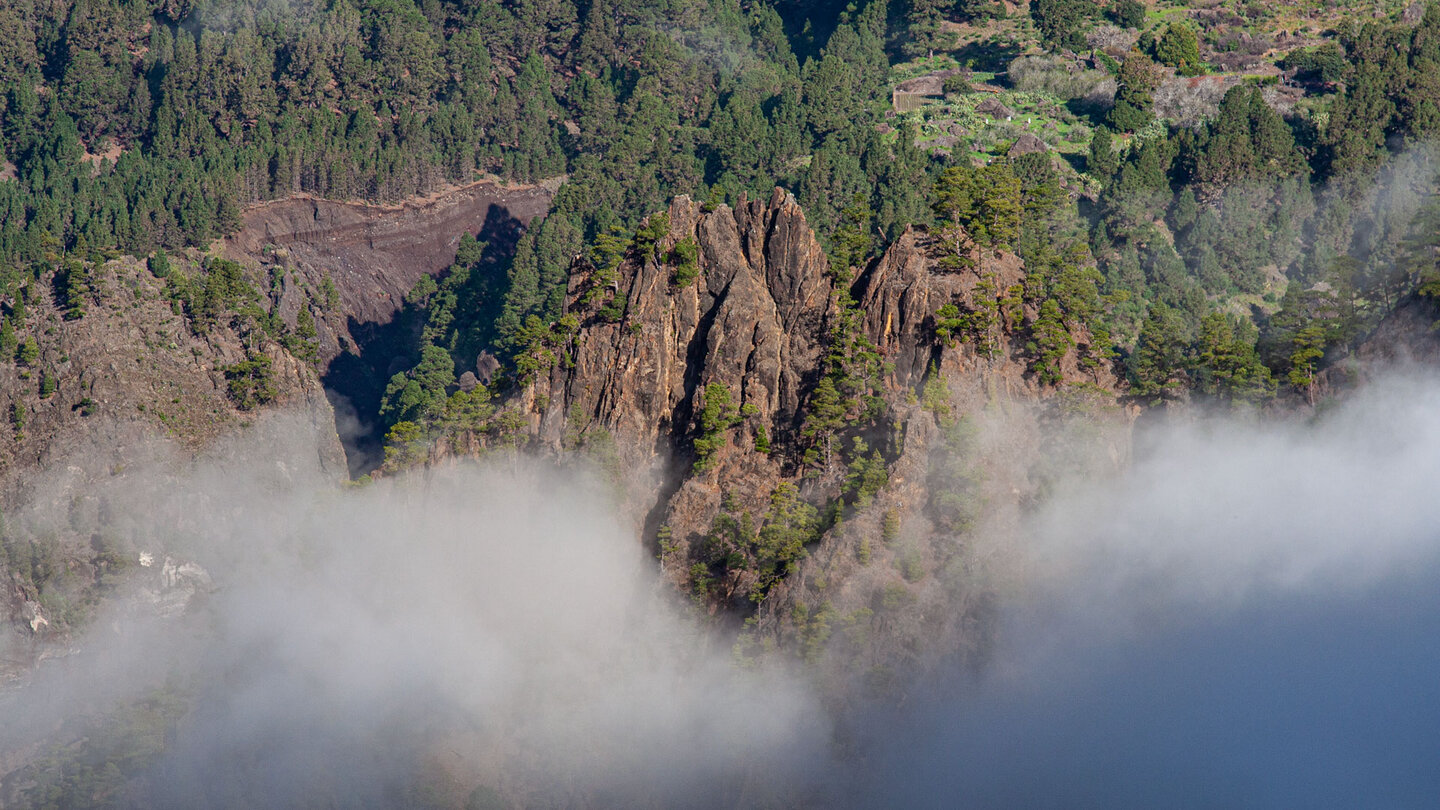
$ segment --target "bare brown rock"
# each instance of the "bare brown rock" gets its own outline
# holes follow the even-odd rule
[[[126,452],[152,438],[166,438],[197,449],[248,418],[229,396],[225,368],[247,359],[246,341],[225,323],[197,332],[183,315],[175,314],[163,292],[164,284],[135,259],[120,259],[96,268],[94,286],[102,292],[81,318],[67,320],[46,291],[31,300],[22,333],[36,339],[40,357],[30,366],[0,361],[0,403],[7,411],[17,403],[25,409],[24,427],[4,426],[8,441],[0,441],[0,491],[8,504],[35,494],[28,491],[34,472],[59,463],[79,464],[94,475],[107,475],[113,466],[126,464]],[[262,342],[257,349],[271,359],[276,403],[314,409],[318,426],[333,435],[334,427],[316,370],[274,343]],[[55,392],[41,397],[41,378],[48,374],[56,378]]]
[[[628,299],[624,315],[618,323],[605,323],[581,300],[588,287],[583,269],[572,278],[571,305],[587,318],[572,353],[574,368],[557,371],[544,385],[548,405],[538,430],[548,445],[559,448],[566,431],[604,429],[616,437],[624,468],[651,500],[674,459],[686,455],[685,440],[695,429],[700,393],[710,384],[723,385],[755,424],[764,424],[783,437],[796,433],[802,401],[820,361],[833,291],[822,250],[793,197],[778,189],[768,203],[753,201],[707,211],[686,197],[678,198],[669,209],[670,234],[650,256],[633,256],[622,269],[621,293]],[[662,257],[682,239],[694,239],[699,246],[698,278],[682,289],[673,282],[675,268]],[[724,471],[732,454],[726,452],[716,469]]]
[[[1012,158],[1026,154],[1039,153],[1043,154],[1049,152],[1049,146],[1038,137],[1030,133],[1022,133],[1007,153],[1007,157]]]
[[[252,266],[283,266],[301,277],[292,280],[287,272],[279,313],[292,326],[302,297],[302,287],[313,301],[328,278],[339,298],[327,328],[321,323],[321,357],[326,360],[357,342],[349,333],[351,324],[387,324],[401,307],[404,297],[421,277],[437,273],[452,264],[462,234],[512,242],[523,228],[547,210],[556,183],[528,186],[505,186],[485,181],[435,196],[391,206],[296,196],[253,206],[244,212],[242,230],[222,242],[222,253]]]
[[[568,357],[521,398],[534,412],[533,435],[559,453],[603,434],[615,449],[614,471],[628,509],[673,583],[696,591],[713,612],[755,616],[752,632],[792,650],[826,650],[820,628],[866,616],[887,644],[933,645],[936,650],[974,641],[988,586],[976,578],[956,613],[954,582],[941,574],[966,557],[970,535],[936,519],[936,499],[963,497],[984,504],[985,527],[1000,536],[1017,530],[1019,510],[1047,484],[1059,459],[1113,469],[1128,453],[1129,412],[1116,405],[1117,379],[1104,369],[1081,371],[1075,350],[1060,363],[1067,383],[1059,388],[1035,380],[1024,345],[1032,310],[1001,330],[993,357],[963,343],[947,345],[935,335],[935,312],[949,302],[970,310],[983,275],[999,291],[1018,287],[1024,266],[1012,253],[974,252],[970,269],[946,269],[937,262],[942,246],[927,232],[910,228],[856,277],[850,292],[858,303],[858,327],[887,365],[882,383],[885,413],[877,419],[852,415],[834,464],[802,463],[808,439],[802,432],[842,313],[823,251],[791,195],[777,189],[770,199],[708,210],[682,197],[667,211],[669,232],[655,247],[633,252],[620,267],[617,288],[625,307],[617,322],[601,315],[608,293],[583,261],[572,272],[569,303],[581,323]],[[755,567],[713,563],[714,526],[723,514],[759,531],[779,485],[791,484],[824,515],[842,515],[767,592]],[[888,482],[875,497],[856,501],[845,483],[849,443],[858,436],[882,456]],[[703,455],[695,450],[709,385],[722,386],[731,396],[731,420],[719,432],[719,447]],[[698,256],[695,281],[681,287],[670,252],[685,240],[694,240]],[[967,454],[975,491],[954,496],[946,472],[957,453]],[[1079,446],[1063,443],[1075,418],[1095,422]],[[883,602],[893,612],[883,617],[866,612]],[[955,439],[961,424],[975,433],[974,439]]]
[[[997,99],[993,98],[987,98],[976,107],[976,111],[987,115],[994,119],[1001,120],[1008,120],[1014,116],[1014,111],[1009,108]]]

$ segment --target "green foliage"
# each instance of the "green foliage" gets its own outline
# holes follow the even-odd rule
[[[333,281],[327,273],[321,281],[321,287],[322,303],[327,311],[335,311],[339,309],[341,302],[338,291]],[[465,237],[462,236],[462,244]]]
[[[573,315],[567,314],[548,326],[534,315],[528,317],[524,326],[517,334],[515,342],[519,349],[515,358],[518,385],[524,386],[535,380],[539,373],[548,371],[561,359],[568,360],[568,356],[560,352],[579,330],[579,320]]]
[[[1136,29],[1142,28],[1145,23],[1146,5],[1138,0],[1119,0],[1111,9],[1111,17],[1115,24],[1123,28]]]
[[[1064,48],[1078,50],[1084,47],[1084,32],[1089,23],[1094,6],[1081,0],[1036,0],[1031,9],[1031,14],[1044,43],[1052,49]]]
[[[900,526],[900,515],[894,508],[886,511],[882,519],[881,532],[881,540],[887,544],[893,543],[895,539],[899,536]]]
[[[942,85],[942,91],[946,96],[963,94],[973,92],[973,88],[963,74],[958,73],[946,77]]]
[[[244,279],[242,266],[232,261],[211,256],[205,261],[201,277],[196,280],[185,279],[172,273],[166,281],[176,289],[178,297],[184,301],[194,327],[201,332],[216,327],[227,314],[232,314],[246,305],[255,305],[260,299],[259,293]]]
[[[1136,348],[1129,358],[1128,369],[1133,394],[1153,402],[1177,398],[1187,382],[1184,371],[1187,348],[1189,341],[1184,319],[1174,309],[1159,303],[1152,308],[1141,330]]]
[[[1343,49],[1335,41],[1328,41],[1312,48],[1301,48],[1290,52],[1278,63],[1282,69],[1295,71],[1297,79],[1303,81],[1317,81],[1329,83],[1341,81],[1348,66]]]
[[[754,430],[754,446],[756,451],[764,455],[769,455],[772,451],[771,443],[768,431],[765,425],[756,423]]]
[[[1216,188],[1243,182],[1273,181],[1291,176],[1305,168],[1305,161],[1298,149],[1291,128],[1264,100],[1260,90],[1252,86],[1236,86],[1227,92],[1214,119],[1206,124],[1184,150],[1183,160],[1188,164],[1192,179],[1208,192]]]
[[[515,340],[532,315],[549,324],[561,318],[569,264],[615,230],[633,231],[644,215],[684,192],[733,202],[742,192],[758,198],[779,183],[796,190],[817,230],[829,234],[838,223],[838,206],[863,193],[880,230],[893,237],[905,224],[926,222],[932,163],[911,141],[876,132],[888,89],[888,7],[873,1],[843,12],[801,9],[814,23],[799,40],[773,6],[763,3],[740,12],[675,5],[617,5],[592,14],[573,4],[368,3],[288,6],[282,26],[267,3],[80,4],[64,1],[26,11],[8,28],[0,78],[0,152],[15,164],[16,181],[0,185],[0,260],[20,265],[43,258],[113,248],[150,258],[151,272],[167,278],[168,251],[204,246],[239,226],[242,205],[301,193],[339,199],[399,200],[470,182],[486,172],[517,182],[567,175],[546,217],[524,233],[514,255],[457,256],[457,264],[479,269],[435,343],[461,355],[497,347],[506,361],[527,347]],[[209,270],[169,289],[202,332],[244,306],[204,283]],[[909,48],[929,31],[933,47],[946,6],[931,3],[896,43]],[[662,215],[636,234],[639,252],[665,238]],[[97,165],[80,159],[112,142],[124,150],[117,161]],[[956,10],[970,17],[991,15],[998,4],[972,0]],[[695,42],[719,43],[748,57],[736,63]],[[340,303],[324,282],[317,297],[330,312]]]
[[[937,337],[946,344],[953,345],[957,334],[968,325],[968,320],[962,314],[958,306],[952,302],[943,305],[937,310],[934,316],[935,325],[934,329]]]
[[[606,323],[618,323],[623,319],[628,302],[628,297],[617,293],[597,311],[597,316]]]
[[[874,248],[872,232],[873,222],[873,212],[864,196],[857,194],[852,198],[852,202],[841,211],[841,222],[831,238],[831,249],[829,257],[830,272],[844,284],[853,278],[854,270],[865,266]]]
[[[1326,336],[1324,327],[1319,324],[1311,324],[1298,331],[1292,339],[1292,351],[1288,359],[1290,368],[1287,377],[1292,386],[1305,392],[1311,404],[1314,405],[1314,395],[1318,362],[1323,358],[1325,352]]]
[[[383,467],[390,470],[397,470],[423,463],[428,458],[429,448],[429,438],[421,426],[411,421],[401,421],[395,423],[386,434],[384,442],[385,448]]]
[[[1217,312],[1208,314],[1202,319],[1190,368],[1196,390],[1205,395],[1229,401],[1250,402],[1274,395],[1275,385],[1269,369],[1261,363],[1256,347],[1257,331],[1254,326],[1238,318]]]
[[[1196,76],[1205,74],[1205,68],[1200,58],[1197,35],[1193,27],[1187,24],[1171,23],[1155,43],[1154,52],[1155,60],[1160,64],[1175,68],[1180,76]]]
[[[693,447],[696,454],[694,469],[698,472],[704,472],[712,466],[715,460],[715,455],[727,442],[728,431],[742,421],[737,409],[732,406],[732,396],[730,390],[722,383],[710,383],[704,389],[701,409],[698,418],[700,433],[693,441]]]
[[[1055,298],[1049,298],[1042,303],[1036,320],[1031,329],[1031,339],[1027,344],[1027,350],[1032,356],[1032,369],[1041,383],[1053,385],[1060,383],[1063,379],[1060,362],[1073,346],[1073,340],[1063,320],[1059,303]]]
[[[850,460],[847,468],[842,493],[842,497],[846,503],[861,509],[868,507],[875,497],[889,482],[888,473],[884,460],[878,450],[871,450],[862,437],[855,436],[849,455]]]
[[[1142,129],[1152,121],[1153,92],[1159,85],[1160,75],[1151,59],[1136,49],[1126,55],[1117,78],[1117,92],[1114,105],[1108,116],[1108,124],[1117,131],[1132,132]]]
[[[297,358],[314,363],[319,360],[316,322],[307,303],[301,306],[297,313],[295,328],[287,332],[283,337],[282,344]]]
[[[9,415],[11,424],[18,436],[22,432],[27,420],[28,413],[26,407],[23,402],[16,400],[11,405]]]
[[[933,415],[940,424],[948,423],[951,410],[949,388],[945,381],[936,368],[932,364],[923,386],[921,399],[922,407]]]
[[[769,507],[762,526],[755,539],[754,566],[757,576],[755,585],[750,589],[750,599],[761,602],[772,586],[789,574],[802,556],[806,546],[818,540],[821,526],[818,511],[800,498],[797,488],[792,483],[781,481],[771,495]]]
[[[57,386],[57,380],[54,374],[47,368],[42,374],[39,392],[40,398],[47,398],[55,393]]]
[[[1104,127],[1099,127],[1093,132],[1086,168],[1088,173],[1100,180],[1105,181],[1115,174],[1119,166],[1119,161],[1113,145],[1113,138],[1109,130]]]
[[[841,284],[835,292],[836,311],[829,334],[827,352],[822,367],[823,375],[804,407],[801,437],[804,448],[801,464],[811,468],[811,473],[834,472],[838,437],[843,431],[865,424],[878,424],[886,415],[882,376],[887,368],[878,351],[862,327],[862,315],[847,286]]]
[[[0,362],[8,362],[16,359],[19,342],[12,324],[13,318],[0,318]]]
[[[391,424],[402,422],[417,422],[434,413],[447,402],[447,389],[455,383],[454,364],[448,352],[437,346],[427,344],[422,351],[420,361],[408,371],[395,374],[390,380],[384,393],[380,410],[381,416]]]
[[[147,259],[147,268],[156,279],[163,279],[167,277],[171,271],[171,265],[168,254],[163,250],[158,250]]]
[[[248,411],[273,401],[277,395],[271,358],[263,354],[250,354],[246,360],[220,369],[227,380],[227,391],[236,408],[243,411]]]
[[[636,231],[632,245],[636,253],[642,257],[657,253],[659,243],[669,234],[669,222],[668,213],[662,211],[651,215],[641,227]]]
[[[85,306],[91,295],[91,277],[90,268],[82,261],[68,257],[63,262],[55,277],[55,284],[59,303],[67,320],[77,320],[85,315]]]
[[[677,242],[671,249],[669,256],[669,262],[675,267],[671,281],[679,288],[684,289],[693,283],[700,273],[698,262],[699,250],[698,242],[692,237],[687,236]]]
[[[831,622],[835,614],[833,606],[829,601],[824,601],[818,609],[812,612],[804,602],[797,602],[792,609],[791,619],[799,638],[799,650],[802,657],[807,663],[814,663],[819,660],[832,633]]]
[[[19,343],[15,356],[18,363],[24,366],[28,366],[33,367],[39,356],[39,347],[33,336],[26,335]]]
[[[958,266],[963,263],[963,238],[966,234],[978,244],[995,249],[1008,249],[1018,237],[1022,210],[1021,183],[1007,163],[995,163],[983,167],[957,166],[946,168],[935,187],[935,214],[943,222],[942,237],[953,246],[953,254],[945,259]]]

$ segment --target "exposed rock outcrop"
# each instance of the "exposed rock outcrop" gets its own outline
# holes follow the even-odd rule
[[[166,281],[154,277],[140,261],[126,258],[108,262],[94,269],[95,298],[82,317],[68,319],[48,293],[48,279],[33,285],[26,321],[19,331],[34,339],[39,352],[32,363],[0,362],[0,405],[9,416],[18,404],[25,414],[22,425],[11,419],[9,441],[0,442],[0,497],[7,506],[40,498],[63,500],[74,489],[84,489],[86,476],[106,476],[137,461],[133,454],[153,439],[164,439],[197,449],[249,418],[230,396],[225,370],[257,352],[270,359],[271,402],[313,414],[320,437],[328,436],[325,464],[337,474],[344,472],[343,458],[317,371],[274,342],[244,337],[225,322],[199,332],[174,310],[164,291]],[[65,490],[38,492],[36,471],[64,467],[80,470]],[[54,376],[54,392],[43,394],[44,378]]]
[[[936,312],[949,303],[970,311],[983,281],[992,295],[1019,287],[1025,268],[1014,254],[974,253],[968,269],[946,269],[936,260],[943,247],[924,231],[908,230],[842,290],[794,197],[778,189],[769,199],[709,208],[679,197],[666,212],[668,231],[654,244],[637,242],[612,281],[581,260],[572,271],[568,310],[580,321],[566,358],[525,392],[535,438],[556,452],[603,444],[627,504],[671,579],[724,616],[754,615],[751,632],[813,655],[826,654],[825,628],[849,615],[905,629],[886,644],[969,639],[987,600],[982,576],[958,585],[953,568],[973,561],[968,551],[983,510],[986,530],[1015,532],[1020,512],[1068,465],[1115,470],[1127,455],[1131,412],[1117,404],[1117,378],[1103,366],[1082,369],[1075,349],[1059,362],[1064,384],[1043,384],[1032,372],[1024,341],[1037,312],[1023,306],[999,326],[994,354],[936,336]],[[773,499],[788,488],[815,508],[817,536],[798,557],[766,556]],[[825,405],[822,386],[846,340],[877,356],[882,369],[871,393],[843,406]],[[829,438],[808,419],[824,408],[842,408]],[[1094,428],[1068,439],[1078,418]],[[877,489],[859,480],[866,475],[884,483]]]
[[[667,459],[674,435],[689,433],[697,410],[697,392],[712,383],[723,385],[736,397],[735,404],[783,432],[794,432],[804,392],[818,367],[832,302],[824,255],[793,197],[778,190],[769,203],[751,201],[706,212],[689,198],[679,197],[669,209],[670,234],[651,255],[628,263],[622,292],[628,300],[622,319],[609,324],[581,303],[587,277],[583,267],[572,276],[571,302],[588,316],[572,352],[574,369],[558,370],[547,384],[552,403],[539,427],[544,442],[559,448],[568,418],[575,416],[624,437],[626,468],[643,470]],[[675,268],[661,258],[678,242],[688,238],[698,242],[700,274],[695,283],[679,288],[671,281]]]
[[[321,289],[328,278],[338,299],[319,328],[320,355],[325,362],[341,351],[354,348],[362,336],[350,334],[354,326],[383,324],[392,320],[416,281],[445,269],[454,259],[462,234],[478,235],[480,239],[512,243],[531,220],[545,213],[559,180],[538,185],[504,186],[487,180],[430,197],[393,205],[335,201],[301,195],[252,206],[243,213],[241,230],[221,244],[225,255],[252,265],[285,267],[295,272],[285,274],[277,308],[283,320],[293,326],[297,311],[305,300],[322,300]]]

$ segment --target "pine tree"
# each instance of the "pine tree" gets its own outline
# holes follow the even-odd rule
[[[1324,327],[1319,324],[1311,324],[1298,331],[1292,340],[1292,351],[1289,357],[1290,369],[1287,376],[1288,381],[1297,388],[1305,391],[1308,403],[1313,406],[1315,402],[1315,393],[1316,373],[1318,362],[1324,355],[1326,336]]]
[[[1203,75],[1205,70],[1200,58],[1196,33],[1192,27],[1186,24],[1171,23],[1155,45],[1155,60],[1161,64],[1175,68],[1180,76],[1194,76]]]
[[[1108,181],[1118,169],[1119,159],[1114,149],[1113,138],[1109,129],[1105,127],[1097,127],[1092,135],[1086,169],[1089,174],[1102,181]]]
[[[1108,123],[1118,131],[1131,132],[1144,128],[1153,118],[1151,111],[1153,91],[1158,87],[1160,78],[1153,62],[1139,50],[1132,50],[1126,55],[1117,80],[1117,92],[1114,106],[1108,115]]]
[[[1042,303],[1036,320],[1031,329],[1031,341],[1026,345],[1033,358],[1032,367],[1041,383],[1056,385],[1063,380],[1061,361],[1073,345],[1073,340],[1063,320],[1061,309],[1056,299],[1048,298]]]

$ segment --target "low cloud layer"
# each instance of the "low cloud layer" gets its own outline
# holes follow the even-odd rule
[[[1433,378],[1398,374],[1302,425],[1225,420],[1165,425],[1142,439],[1148,448],[1129,471],[1114,480],[1073,485],[1032,520],[1022,547],[1011,550],[1013,567],[994,658],[982,674],[940,678],[908,720],[872,724],[870,799],[937,807],[1431,807],[1440,799],[1440,745],[1440,563],[1440,390]]]
[[[5,710],[32,730],[84,706],[96,680],[127,683],[131,698],[166,682],[195,706],[176,727],[164,753],[135,789],[142,805],[168,807],[453,805],[475,787],[513,803],[546,805],[737,806],[796,781],[808,758],[824,755],[827,732],[816,700],[785,672],[737,672],[727,642],[699,630],[657,578],[631,533],[617,522],[604,493],[584,480],[518,461],[454,469],[342,491],[306,468],[303,438],[262,428],[246,437],[252,462],[208,462],[154,487],[155,497],[129,499],[124,517],[141,547],[202,565],[214,578],[183,621],[102,619],[77,656],[46,668]]]
[[[110,520],[138,547],[203,566],[212,576],[185,617],[157,619],[133,610],[102,615],[71,658],[43,665],[28,688],[0,696],[2,749],[71,718],[168,689],[192,707],[167,733],[166,748],[120,796],[134,806],[462,806],[469,796],[527,806],[1304,807],[1335,806],[1433,807],[1440,795],[1440,518],[1440,384],[1401,373],[1306,423],[1211,420],[1167,424],[1144,436],[1135,465],[1109,481],[1070,482],[1003,548],[986,549],[998,582],[996,646],[981,670],[934,674],[903,706],[847,707],[842,717],[795,671],[737,671],[725,637],[702,631],[588,479],[509,459],[346,490],[322,479],[303,440],[280,420],[176,475],[138,472],[115,479]]]

